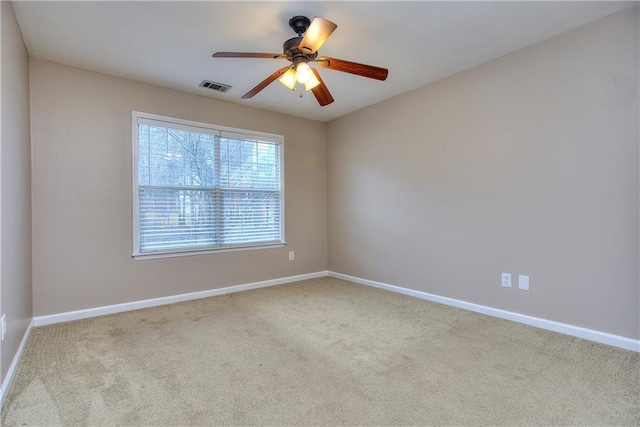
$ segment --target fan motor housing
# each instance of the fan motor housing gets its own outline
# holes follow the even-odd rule
[[[297,58],[305,58],[308,60],[314,60],[318,55],[317,51],[312,54],[307,54],[300,50],[299,46],[303,38],[302,36],[298,36],[290,39],[286,41],[283,45],[283,52],[291,62],[292,61]]]
[[[298,49],[298,47],[303,38],[302,36],[298,36],[290,39],[283,43],[283,50],[285,54],[294,49]]]

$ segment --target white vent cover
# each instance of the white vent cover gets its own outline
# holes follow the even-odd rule
[[[201,84],[198,86],[202,87],[221,92],[227,92],[231,87],[232,86],[228,85],[211,81],[207,80],[203,80]]]

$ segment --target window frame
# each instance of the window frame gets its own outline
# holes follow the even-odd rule
[[[286,243],[285,236],[285,192],[284,137],[281,135],[217,125],[132,110],[132,165],[132,198],[133,246],[132,257],[137,260],[162,258],[232,252],[285,247]],[[252,139],[279,144],[280,177],[280,219],[279,230],[280,238],[279,242],[255,243],[246,243],[230,244],[218,247],[209,247],[200,249],[188,248],[169,250],[162,250],[150,252],[140,252],[140,227],[139,196],[140,186],[138,173],[139,163],[138,155],[139,135],[139,125],[141,121],[166,123],[170,127],[191,131],[207,133],[223,137],[224,133],[234,134],[240,136],[244,135]]]

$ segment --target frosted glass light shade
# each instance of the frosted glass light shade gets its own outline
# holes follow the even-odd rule
[[[303,84],[307,83],[310,79],[314,76],[312,71],[308,64],[305,62],[301,62],[297,65],[296,70],[296,77],[297,81]]]
[[[311,78],[305,83],[305,90],[310,90],[314,88],[320,84],[320,82],[312,72]]]
[[[296,73],[292,70],[294,69],[288,69],[279,80],[282,84],[288,88],[293,90],[295,86],[296,78]]]

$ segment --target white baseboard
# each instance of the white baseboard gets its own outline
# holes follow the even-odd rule
[[[131,302],[99,307],[61,313],[57,314],[33,317],[35,327],[71,321],[128,311],[168,304],[244,291],[254,289],[278,285],[321,277],[325,277],[329,274],[325,271],[318,272],[275,279],[203,291]]]
[[[34,326],[40,326],[88,318],[168,304],[272,286],[304,280],[328,276],[407,295],[467,310],[524,324],[629,350],[640,353],[640,340],[625,337],[526,315],[455,299],[348,275],[331,271],[320,271],[318,272],[215,289],[204,291],[131,302],[49,315],[34,317],[30,328]]]
[[[32,330],[34,326],[34,322],[32,318],[25,332],[18,348],[10,366],[0,388],[0,408],[4,407],[3,406],[17,369],[17,366],[21,357]]]
[[[455,299],[441,296],[388,284],[330,271],[329,276],[345,280],[423,299],[496,317],[576,337],[629,350],[640,353],[640,340],[633,339],[576,326],[503,310]]]

